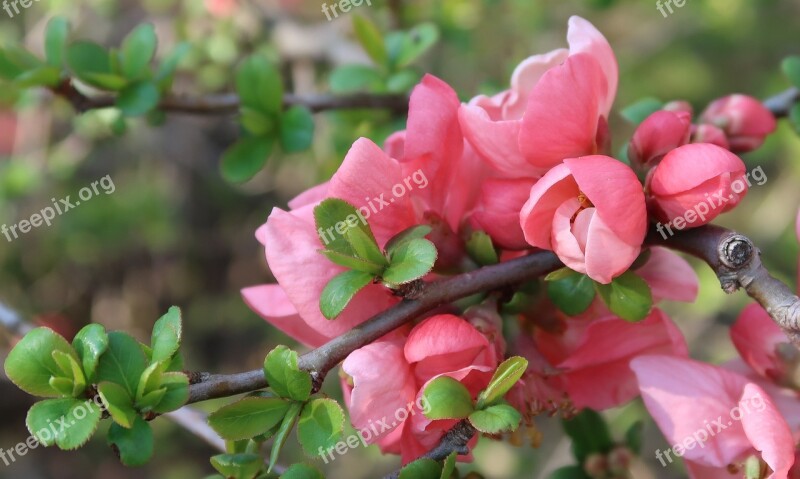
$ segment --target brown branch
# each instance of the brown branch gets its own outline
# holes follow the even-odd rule
[[[734,231],[713,225],[709,225],[684,231],[666,239],[652,231],[647,242],[665,246],[691,254],[705,261],[716,273],[720,281],[722,289],[729,294],[741,288],[761,305],[784,331],[794,345],[800,347],[800,300],[788,286],[771,275],[761,262],[760,253],[750,239]]]
[[[409,97],[405,94],[381,94],[357,93],[342,95],[317,94],[305,96],[288,93],[283,96],[285,107],[298,105],[306,107],[313,112],[343,109],[384,109],[400,114],[407,113]],[[225,93],[198,97],[186,96],[165,96],[159,104],[158,109],[166,112],[191,114],[228,115],[237,113],[240,106],[239,96],[233,93]],[[78,112],[82,113],[94,109],[114,106],[116,98],[112,95],[88,96],[77,89],[70,80],[66,80],[52,90],[56,94],[68,100]]]
[[[416,459],[421,459],[425,458],[437,461],[442,461],[448,457],[451,453],[456,452],[460,455],[468,454],[469,450],[467,445],[477,431],[467,420],[462,420],[447,432],[433,449]],[[396,471],[384,477],[384,479],[398,479],[401,470]]]
[[[800,90],[796,88],[790,88],[780,93],[765,100],[763,103],[767,109],[771,111],[776,118],[786,117],[794,104],[800,101]]]
[[[327,373],[352,352],[370,343],[438,306],[481,292],[497,289],[537,278],[563,266],[552,252],[539,251],[523,257],[424,285],[414,299],[405,299],[393,307],[375,316],[353,329],[300,357],[299,364],[302,369],[311,372],[316,387],[320,386]],[[268,386],[261,369],[228,375],[208,375],[201,382],[191,385],[189,403],[254,391]]]

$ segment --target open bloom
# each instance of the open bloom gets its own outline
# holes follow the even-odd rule
[[[719,99],[711,103],[701,115],[701,122],[717,126],[724,131],[729,143],[732,152],[745,152],[753,150],[759,147],[768,135],[776,129],[776,121],[774,115],[758,100],[750,96],[739,94],[734,94]]]
[[[642,187],[633,171],[621,162],[607,156],[596,155],[587,157],[568,159],[552,169],[532,187],[529,198],[519,216],[525,238],[530,245],[553,251],[571,269],[586,274],[596,281],[607,284],[628,269],[639,254],[646,231],[647,217]]]
[[[688,144],[673,150],[664,157],[648,178],[649,201],[653,212],[661,221],[673,223],[680,229],[684,227],[678,224],[685,221],[685,225],[696,227],[709,223],[717,216],[734,208],[746,194],[748,185],[745,175],[745,165],[736,155],[718,146],[709,144]]]
[[[383,424],[377,437],[371,437],[369,442],[377,442],[383,451],[401,454],[404,463],[411,461],[435,446],[447,430],[453,427],[455,420],[428,420],[423,413],[425,407],[422,392],[429,381],[444,374],[463,383],[474,397],[487,385],[497,365],[496,351],[489,340],[463,318],[444,314],[430,317],[412,329],[407,338],[401,334],[394,334],[354,351],[344,362],[342,367],[353,383],[345,385],[345,396],[350,412],[353,425],[359,430],[370,428],[374,424]]]

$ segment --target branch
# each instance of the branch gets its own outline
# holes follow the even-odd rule
[[[22,337],[34,328],[30,323],[23,319],[21,315],[0,301],[0,326],[14,336],[20,338]]]
[[[792,106],[800,100],[800,90],[796,88],[791,88],[765,100],[763,103],[766,108],[771,111],[776,118],[779,118],[787,116]]]
[[[468,444],[477,431],[467,420],[463,420],[458,423],[444,435],[438,445],[422,456],[416,459],[428,458],[437,461],[442,461],[448,457],[452,452],[456,452],[460,455],[464,455],[469,453]],[[401,470],[398,470],[388,475],[383,479],[398,479]]]
[[[201,411],[187,407],[182,408],[165,414],[171,420],[199,438],[215,449],[223,453],[227,452],[225,442],[207,423],[207,414]]]
[[[697,257],[708,263],[718,276],[723,290],[729,294],[741,288],[761,305],[783,330],[794,345],[800,348],[800,300],[788,286],[771,275],[761,262],[760,253],[750,239],[731,230],[712,225],[701,227],[684,231],[666,239],[652,231],[648,239],[649,244],[658,244],[682,251]]]
[[[347,109],[385,109],[400,114],[407,113],[409,99],[406,94],[381,94],[357,93],[342,95],[332,95],[320,94],[304,96],[289,93],[284,95],[284,106],[288,107],[298,105],[306,107],[314,113],[328,110]],[[189,114],[228,115],[237,113],[240,106],[239,96],[233,93],[225,93],[198,97],[168,95],[159,102],[158,109],[168,112]],[[70,80],[66,80],[52,90],[56,94],[68,100],[76,110],[81,113],[94,109],[114,106],[117,97],[112,95],[88,96],[76,89]]]
[[[327,373],[352,352],[370,343],[427,312],[447,303],[481,292],[492,290],[534,279],[561,267],[561,263],[552,252],[538,251],[527,256],[423,285],[414,299],[405,299],[393,307],[374,316],[360,325],[299,358],[299,366],[311,373],[316,389],[320,386]],[[190,386],[190,403],[249,392],[268,387],[262,369],[252,371],[228,375],[206,375]]]

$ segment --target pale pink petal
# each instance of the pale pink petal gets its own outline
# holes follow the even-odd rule
[[[405,158],[405,139],[406,133],[405,130],[399,131],[392,134],[384,141],[384,150],[389,157],[402,162]]]
[[[649,257],[646,263],[636,270],[636,274],[643,278],[648,284],[655,300],[664,299],[677,301],[692,302],[696,300],[699,288],[697,275],[689,263],[679,255],[664,247],[651,247]]]
[[[316,332],[300,317],[295,308],[288,299],[282,288],[278,285],[262,285],[242,289],[241,293],[246,304],[255,312],[274,326],[296,340],[309,347],[317,347],[327,342],[328,338]]]
[[[476,210],[471,214],[471,220],[476,229],[482,230],[489,234],[495,244],[503,248],[514,249],[523,249],[529,246],[525,240],[520,224],[520,211],[530,195],[531,186],[535,183],[535,179],[519,179],[515,180],[497,179],[487,179],[481,187],[481,193]]]
[[[794,461],[794,441],[788,426],[776,408],[769,395],[756,385],[751,383],[744,386],[744,393],[739,402],[739,409],[742,414],[741,422],[745,433],[755,449],[760,452],[764,461],[769,465],[773,472],[767,479],[781,479],[786,478]]]
[[[773,321],[764,308],[757,304],[750,304],[743,309],[735,323],[730,329],[731,338],[741,357],[755,372],[764,377],[776,381],[783,380],[786,373],[786,365],[777,355],[777,348],[782,343],[786,343],[790,347],[788,339],[778,325]]]
[[[575,234],[573,234],[571,220],[579,210],[581,206],[580,202],[577,197],[571,197],[562,204],[555,212],[553,217],[551,245],[553,250],[564,264],[575,271],[582,273],[586,273],[585,254]],[[583,218],[587,218],[591,221],[593,210],[587,214],[583,214]],[[588,224],[584,224],[583,227],[588,227]]]
[[[503,106],[503,118],[508,120],[521,118],[526,110],[528,95],[547,71],[565,61],[569,54],[569,50],[561,48],[544,54],[533,55],[522,61],[515,69],[511,78],[511,90]]]
[[[476,106],[462,105],[459,110],[460,123],[465,137],[482,159],[501,172],[513,178],[524,176],[532,176],[540,170],[530,165],[521,153],[517,142],[521,124],[521,120],[496,121],[491,120],[486,111]]]
[[[630,244],[622,240],[612,228],[601,216],[599,211],[593,215],[588,231],[588,238],[585,253],[585,262],[586,274],[594,280],[604,284],[610,283],[613,279],[626,271],[640,254],[641,248],[640,244]]]
[[[317,203],[328,197],[328,192],[329,182],[325,182],[309,189],[300,194],[288,202],[288,206],[292,209],[297,209],[307,205]]]
[[[554,167],[531,188],[530,196],[520,213],[520,222],[526,241],[531,245],[548,250],[552,249],[551,244],[551,237],[553,217],[557,209],[569,198],[577,198],[579,190],[566,165],[561,164]]]
[[[569,25],[567,38],[570,46],[570,54],[586,52],[599,62],[607,82],[607,90],[601,102],[601,110],[607,118],[615,98],[618,84],[618,65],[612,49],[605,37],[588,21],[578,16],[572,16],[569,20]]]

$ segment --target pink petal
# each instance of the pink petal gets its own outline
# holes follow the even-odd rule
[[[317,203],[328,197],[329,182],[325,182],[309,189],[300,194],[288,202],[288,206],[292,209],[297,209],[307,205]]]
[[[515,69],[511,78],[511,90],[503,106],[503,118],[507,120],[522,118],[527,106],[528,95],[548,70],[563,63],[569,55],[569,51],[562,48],[543,54],[534,55],[522,61]]]
[[[503,248],[514,249],[525,249],[528,245],[521,230],[519,218],[521,209],[529,197],[531,186],[535,183],[535,179],[519,179],[515,180],[499,179],[488,179],[483,183],[477,206],[471,217],[474,226],[490,235],[495,244]]]
[[[689,263],[677,254],[664,247],[651,247],[649,260],[635,272],[650,285],[654,298],[688,302],[695,302],[699,288],[697,275]]]
[[[241,293],[246,304],[255,312],[271,324],[296,340],[309,347],[317,347],[327,342],[328,338],[316,332],[305,323],[289,300],[282,288],[278,285],[262,285],[242,289]]]
[[[654,195],[670,195],[690,190],[707,181],[718,177],[723,173],[730,173],[734,176],[743,175],[745,171],[745,165],[736,155],[718,146],[709,144],[688,144],[675,149],[666,155],[656,168],[650,183],[650,189]]]
[[[605,37],[588,21],[578,16],[572,16],[569,20],[569,25],[567,38],[570,46],[570,54],[572,55],[583,52],[590,54],[599,64],[603,71],[608,86],[600,104],[603,115],[608,118],[616,94],[618,83],[618,65],[612,49]]]
[[[586,263],[586,274],[596,281],[607,285],[616,277],[628,270],[639,255],[641,250],[640,244],[630,244],[622,240],[612,228],[601,216],[599,210],[593,215],[588,231],[588,238],[585,251]]]
[[[533,176],[541,170],[530,165],[519,150],[518,139],[522,120],[492,121],[485,110],[475,106],[462,105],[459,110],[459,119],[465,137],[481,158],[499,171],[513,178],[524,176]]]
[[[787,338],[780,328],[759,304],[750,304],[743,309],[735,323],[730,329],[731,338],[741,357],[755,372],[764,377],[774,381],[783,380],[787,366],[777,355],[777,348],[780,343],[789,343]]]
[[[533,246],[545,249],[551,250],[551,237],[553,218],[556,211],[568,198],[577,198],[579,191],[577,185],[571,176],[569,168],[564,163],[554,167],[531,188],[529,199],[524,205],[520,213],[520,222],[526,241]]]
[[[551,245],[553,250],[564,264],[575,271],[582,273],[586,273],[585,256],[582,246],[573,231],[571,220],[579,210],[581,206],[580,201],[575,196],[565,201],[555,212],[553,218]],[[589,210],[584,210],[578,215],[582,217],[582,225],[576,224],[576,229],[580,230],[581,227],[588,228],[588,224],[585,220],[591,221],[594,212],[593,208]],[[585,231],[581,234],[586,235]]]
[[[760,451],[763,459],[770,467],[773,472],[767,479],[781,479],[786,478],[794,461],[794,440],[787,424],[776,408],[769,395],[756,385],[751,383],[744,386],[744,393],[739,402],[739,409],[742,414],[741,422],[746,435],[756,450]]]

